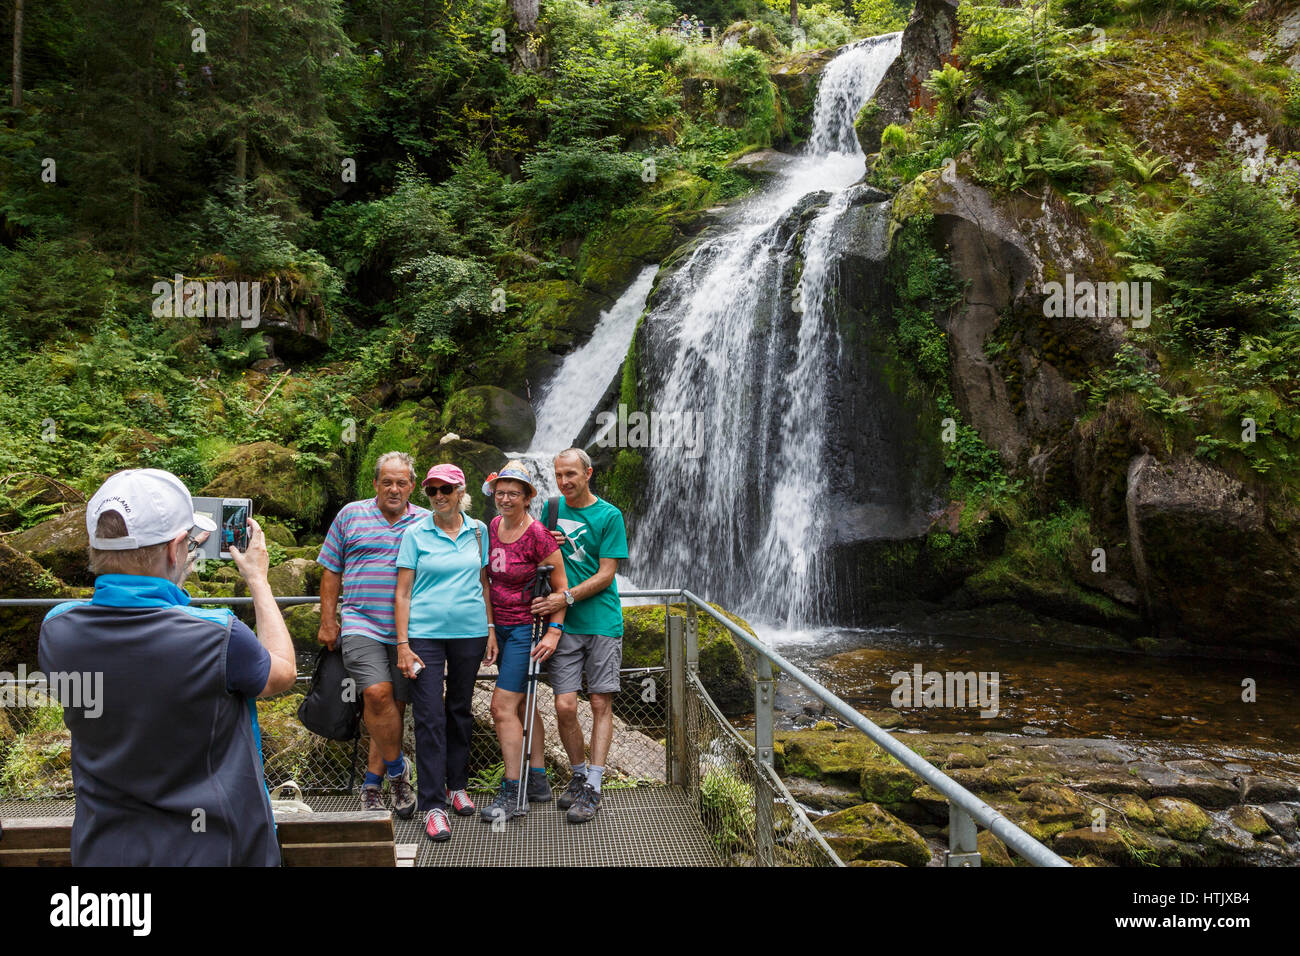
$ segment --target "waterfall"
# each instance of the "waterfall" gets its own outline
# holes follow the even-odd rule
[[[526,464],[539,491],[532,510],[540,518],[545,498],[558,494],[554,477],[553,458],[558,452],[574,445],[595,413],[613,378],[622,366],[659,268],[652,265],[643,268],[629,287],[608,310],[602,313],[589,340],[581,347],[568,354],[538,399],[536,407],[536,429],[528,451],[509,454]]]
[[[667,424],[645,450],[646,504],[636,524],[629,574],[660,587],[684,585],[761,620],[792,626],[828,614],[817,560],[827,536],[827,388],[840,346],[831,311],[835,293],[836,223],[849,205],[851,185],[861,179],[866,167],[852,123],[900,50],[901,33],[864,40],[842,51],[826,68],[818,89],[812,134],[805,149],[762,192],[736,207],[718,229],[705,237],[662,280],[644,326],[642,404]]]

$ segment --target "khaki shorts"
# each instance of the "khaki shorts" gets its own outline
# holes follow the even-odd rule
[[[621,688],[619,671],[621,667],[622,638],[599,635],[573,634],[565,631],[548,663],[548,672],[554,694],[575,693],[581,690],[582,678],[585,671],[588,693],[617,693]]]
[[[358,694],[363,694],[368,687],[385,682],[392,682],[394,699],[401,702],[410,702],[410,682],[397,668],[397,645],[386,644],[364,635],[342,635],[339,644],[344,664],[350,676],[356,681]]]

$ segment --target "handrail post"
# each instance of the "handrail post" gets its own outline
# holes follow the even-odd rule
[[[977,825],[972,816],[950,800],[949,805],[949,848],[944,857],[944,866],[949,867],[977,867],[982,865],[977,844]]]
[[[698,614],[695,604],[689,600],[685,602],[686,609],[685,632],[685,662],[687,671],[694,674],[698,674],[699,662],[699,621]]]
[[[668,667],[670,678],[668,744],[666,751],[668,776],[671,784],[687,788],[685,758],[687,749],[686,740],[685,705],[686,677],[683,617],[671,615],[665,608],[668,637]]]
[[[758,762],[772,768],[774,761],[774,684],[771,660],[761,653],[757,657],[755,691],[755,748]],[[755,787],[756,815],[756,866],[772,866],[774,862],[774,812],[771,789],[761,771]]]

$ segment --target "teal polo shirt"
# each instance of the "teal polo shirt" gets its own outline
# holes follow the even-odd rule
[[[460,531],[454,539],[436,525],[431,513],[404,530],[396,562],[396,567],[415,570],[408,627],[408,639],[453,639],[485,637],[488,633],[486,608],[480,576],[481,568],[488,565],[488,532],[485,526],[464,514]],[[479,532],[481,546],[476,538],[475,527]]]

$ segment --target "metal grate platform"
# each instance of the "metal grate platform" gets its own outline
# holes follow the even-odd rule
[[[418,845],[417,866],[505,866],[721,866],[706,830],[681,790],[665,786],[605,791],[601,809],[592,821],[578,825],[569,824],[554,802],[531,805],[528,815],[496,828],[478,818],[449,815],[453,839],[438,845],[427,839],[419,815],[408,821],[396,820],[396,843]],[[73,800],[0,801],[0,816],[47,816],[73,813]],[[306,801],[319,812],[358,810],[360,801],[354,796],[311,796]],[[476,803],[491,799],[489,794],[474,793]]]

